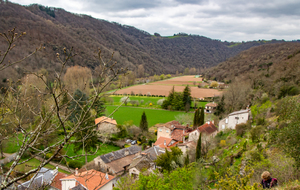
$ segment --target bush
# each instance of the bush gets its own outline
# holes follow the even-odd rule
[[[258,125],[258,126],[255,127],[250,130],[250,137],[252,140],[252,142],[259,142],[260,140],[261,133],[262,135],[264,131],[263,130],[263,126]]]
[[[250,127],[249,123],[243,123],[236,125],[236,135],[239,136],[243,137],[243,136]]]
[[[220,146],[223,147],[227,146],[226,145],[226,140],[221,140],[220,142]]]
[[[68,165],[69,167],[74,169],[78,168],[78,169],[82,167],[82,163],[80,161],[76,160],[70,160],[68,163]]]

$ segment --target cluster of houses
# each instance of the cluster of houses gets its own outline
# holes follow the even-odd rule
[[[163,154],[171,148],[175,146],[181,149],[184,155],[191,151],[196,149],[196,143],[200,134],[204,134],[208,137],[214,137],[219,131],[227,129],[235,129],[236,124],[245,123],[250,117],[250,112],[247,108],[246,110],[237,111],[230,114],[219,122],[219,128],[215,126],[214,121],[209,121],[195,129],[190,128],[189,125],[182,125],[177,121],[171,121],[164,124],[157,125],[157,141],[149,148],[142,151],[141,147],[136,145],[106,154],[97,157],[92,161],[96,169],[87,170],[83,170],[80,172],[76,169],[74,174],[70,175],[60,173],[57,169],[53,170],[42,168],[35,178],[18,186],[18,190],[29,189],[37,189],[35,188],[46,184],[50,185],[49,190],[87,190],[91,189],[102,190],[111,190],[116,184],[120,176],[124,175],[125,173],[130,175],[134,178],[138,178],[140,172],[143,171],[151,172],[157,168],[155,161],[159,155]],[[95,120],[95,124],[98,126],[98,130],[104,132],[117,130],[116,126],[117,124],[116,120],[103,116]],[[212,113],[216,107],[215,103],[207,104],[206,109],[206,113]]]

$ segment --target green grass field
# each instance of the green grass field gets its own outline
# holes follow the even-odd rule
[[[193,115],[193,113],[188,113],[177,111],[172,111],[156,109],[148,109],[135,107],[127,106],[122,106],[114,113],[112,117],[116,119],[117,123],[122,124],[126,121],[128,121],[132,120],[134,125],[139,126],[139,125],[143,111],[145,111],[147,118],[149,128],[150,127],[158,123],[165,123],[172,120],[175,120],[175,116],[183,114],[189,114]],[[106,116],[110,116],[108,115],[113,112],[117,107],[118,106],[107,106],[106,109]]]
[[[17,142],[17,138],[15,137],[10,137],[8,140],[4,141],[3,150],[3,152],[8,153],[13,153],[17,152],[20,148],[20,146],[18,146]],[[23,139],[23,138],[22,134],[18,134],[18,136],[22,141]]]
[[[35,158],[32,159],[25,163],[17,166],[16,167],[15,169],[18,171],[22,172],[26,172],[30,170],[39,166],[40,165],[40,161]],[[56,167],[50,164],[47,164],[43,167],[50,169],[55,169]],[[59,172],[67,174],[70,174],[70,172],[60,169],[58,169]],[[11,163],[6,164],[6,166],[10,167],[13,162],[9,162]],[[21,159],[20,163],[21,162],[27,159]]]
[[[132,100],[138,100],[140,103],[141,104],[137,107],[141,107],[156,108],[161,109],[161,106],[159,105],[157,105],[157,101],[164,98],[167,99],[167,97],[154,97],[136,96],[129,96],[129,99]],[[109,96],[113,101],[113,105],[121,105],[121,103],[120,101],[123,96],[111,95],[113,96]],[[201,106],[205,106],[208,102],[197,102],[198,107]],[[153,105],[154,106],[149,106],[150,101]],[[194,101],[192,101],[192,108],[194,105]],[[128,106],[132,106],[129,102],[127,105]],[[141,103],[141,99],[142,100],[144,101],[142,105]],[[108,102],[107,105],[112,105],[112,104]],[[133,106],[136,107],[138,106]]]
[[[115,151],[120,149],[119,147],[112,145],[107,144],[103,144],[99,143],[99,148],[96,154],[94,155],[87,156],[88,163],[98,156],[109,153],[110,152]],[[67,155],[71,157],[74,156],[81,154],[82,154],[82,150],[79,150],[76,154],[74,151],[74,146],[72,143],[69,147],[65,148]],[[80,161],[83,164],[85,164],[85,157],[80,157],[80,158],[76,160]],[[72,159],[67,159],[67,161],[71,160]]]

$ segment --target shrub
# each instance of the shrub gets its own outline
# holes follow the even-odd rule
[[[68,165],[69,167],[74,169],[78,168],[78,169],[82,167],[82,163],[80,161],[76,160],[70,160],[68,163]]]
[[[250,127],[249,128],[249,124],[245,123],[241,123],[241,124],[236,125],[236,134],[237,136],[241,136],[242,137]]]
[[[253,142],[259,142],[260,140],[260,135],[263,134],[264,130],[263,132],[263,126],[258,125],[258,126],[255,127],[250,130],[250,138],[251,138]]]
[[[220,146],[223,147],[227,146],[226,145],[226,140],[221,140],[220,142]]]
[[[165,100],[165,98],[161,99],[160,98],[157,102],[157,104],[161,106]]]

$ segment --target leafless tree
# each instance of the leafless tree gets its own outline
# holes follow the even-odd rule
[[[88,99],[85,104],[81,104],[79,100],[73,97],[73,94],[69,92],[67,86],[63,83],[62,78],[69,60],[76,55],[73,50],[64,48],[64,55],[56,54],[57,58],[61,65],[60,71],[56,72],[55,81],[49,83],[44,75],[32,72],[28,72],[28,76],[31,76],[40,82],[30,85],[22,85],[22,79],[17,82],[10,81],[9,87],[4,93],[0,95],[0,122],[1,142],[5,139],[15,138],[20,148],[17,152],[14,160],[10,167],[6,170],[1,166],[1,170],[4,171],[1,180],[0,189],[5,189],[20,180],[32,175],[36,176],[39,170],[55,158],[59,157],[63,159],[69,158],[74,159],[87,154],[71,157],[63,154],[61,150],[74,143],[73,137],[78,133],[95,127],[90,121],[93,119],[92,110],[98,99],[100,99],[103,91],[119,74],[124,73],[124,69],[116,69],[116,63],[112,61],[112,56],[108,62],[104,62],[101,55],[101,51],[99,50],[96,57],[98,58],[101,69],[97,77],[102,80],[96,86],[92,85],[93,91],[93,96]],[[18,61],[11,63],[5,61],[6,56],[13,48],[16,41],[26,33],[19,35],[12,30],[7,33],[0,34],[0,36],[7,40],[8,46],[4,54],[0,54],[0,72],[4,72],[5,68],[25,60],[26,57]],[[17,166],[26,163],[37,157],[41,160],[39,166],[17,176],[14,175]],[[72,122],[69,121],[69,117],[76,109],[71,109],[66,113],[64,110],[72,100],[80,111],[76,116],[76,120]],[[46,146],[39,146],[43,140],[57,134],[57,131],[61,131],[62,135],[57,139]],[[31,114],[35,117],[34,124],[27,122],[27,114]],[[94,131],[88,130],[90,132],[85,134],[82,141],[89,139]],[[33,101],[37,101],[41,104],[32,104]],[[35,96],[32,95],[29,91],[34,91]],[[64,101],[64,97],[68,97],[68,101]],[[31,155],[24,158],[25,154]],[[38,48],[34,53],[42,48]],[[6,128],[12,129],[10,132]]]

